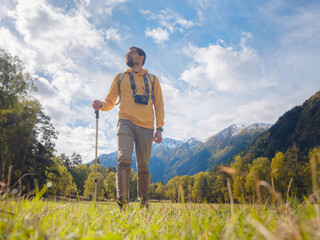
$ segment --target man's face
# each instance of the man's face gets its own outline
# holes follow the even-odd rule
[[[136,49],[132,48],[134,49],[129,49],[129,50],[126,56],[126,63],[130,68],[136,66],[134,65],[139,65],[140,61],[140,57]]]

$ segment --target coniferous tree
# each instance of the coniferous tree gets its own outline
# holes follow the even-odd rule
[[[292,178],[292,181],[290,190],[290,194],[293,195],[298,196],[296,197],[301,198],[306,194],[308,186],[305,185],[304,178],[304,170],[306,167],[308,163],[306,159],[297,148],[291,148],[293,149],[288,149],[288,150],[285,155],[285,161],[286,177],[285,182],[286,182],[288,186]]]

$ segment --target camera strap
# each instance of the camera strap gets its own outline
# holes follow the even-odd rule
[[[129,75],[131,86],[131,87],[133,91],[133,96],[137,95],[136,94],[136,88],[133,75],[130,73],[128,73]],[[146,74],[143,75],[145,86],[145,90],[149,98],[149,96],[150,91],[147,78]]]
[[[121,72],[123,73],[120,73],[119,72],[117,81],[118,85],[118,94],[119,98],[117,103],[116,104],[116,105],[120,105],[119,104],[121,100],[121,83],[127,72]],[[151,82],[152,86],[151,95],[152,103],[153,105],[154,99],[154,89],[155,75],[148,73],[147,72],[148,77]]]

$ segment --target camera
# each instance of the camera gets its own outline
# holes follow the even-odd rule
[[[141,104],[148,105],[149,97],[148,95],[143,94],[141,95],[135,95],[134,97],[134,101],[137,103]]]

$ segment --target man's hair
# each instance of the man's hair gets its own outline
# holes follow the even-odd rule
[[[131,47],[128,49],[136,49],[138,53],[139,56],[144,56],[143,62],[142,65],[144,65],[146,58],[146,54],[141,48],[135,47]]]

